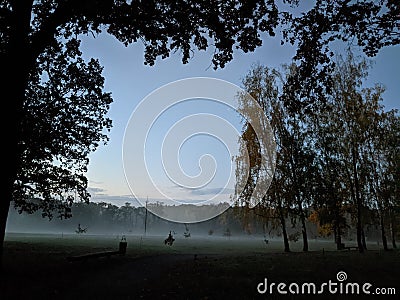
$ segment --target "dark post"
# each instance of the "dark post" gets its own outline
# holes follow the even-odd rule
[[[122,236],[122,238],[119,244],[119,252],[121,255],[125,255],[126,253],[127,246],[127,242],[125,236]]]
[[[145,235],[146,237],[147,229],[147,209],[148,199],[147,197],[145,208],[145,225],[144,223],[145,227]]]

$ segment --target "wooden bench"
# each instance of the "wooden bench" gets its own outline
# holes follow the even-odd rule
[[[67,260],[71,262],[74,261],[85,261],[92,258],[98,258],[105,257],[109,258],[113,255],[124,255],[126,254],[127,244],[125,237],[124,236],[119,244],[119,250],[115,251],[108,251],[92,253],[84,254],[83,255],[71,256],[67,257]]]
[[[349,251],[353,249],[355,250],[358,250],[360,248],[357,246],[346,246],[342,249],[349,250]]]
[[[347,246],[343,243],[341,243],[339,248],[337,249],[340,250],[347,250],[349,251],[355,249],[353,250],[357,250],[359,249],[358,246]]]
[[[105,257],[109,258],[113,255],[122,254],[119,250],[117,251],[109,251],[92,253],[84,254],[83,255],[71,256],[67,257],[67,260],[72,262],[73,261],[85,261],[92,258],[96,258]]]

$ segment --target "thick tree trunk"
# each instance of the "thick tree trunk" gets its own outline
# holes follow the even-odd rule
[[[3,148],[3,154],[7,159],[7,163],[2,165],[2,171],[5,176],[3,188],[4,188],[2,198],[0,202],[0,265],[2,265],[3,254],[3,250],[5,234],[6,227],[10,204],[12,198],[14,187],[14,182],[16,178],[16,174],[18,166],[17,162],[17,158],[19,151],[18,146],[19,126],[18,117],[20,114],[16,106],[17,102],[12,99],[10,102],[9,114],[15,117],[10,119],[7,127],[8,129],[6,140],[7,140],[7,146]]]
[[[381,235],[382,239],[383,247],[386,252],[388,249],[387,239],[386,234],[386,230],[385,230],[383,214],[381,212],[380,219]]]
[[[390,224],[392,245],[393,249],[397,249],[396,240],[396,227],[395,220],[393,212],[391,212]]]
[[[361,214],[358,212],[360,211],[358,208],[357,217],[357,230],[356,228],[357,236],[357,244],[360,253],[364,252],[364,246],[363,248],[362,237],[363,233],[361,222]]]
[[[393,249],[397,249],[397,247],[395,235],[395,231],[393,229],[393,223],[392,225],[391,235],[392,245]]]
[[[338,234],[337,239],[337,250],[342,250],[343,247],[342,242],[341,234]]]
[[[7,142],[7,146],[2,148],[4,157],[6,157],[7,163],[3,164],[2,171],[5,176],[4,181],[2,198],[0,201],[0,263],[2,266],[4,240],[6,227],[10,204],[13,195],[14,187],[18,166],[18,159],[20,151],[18,144],[20,133],[20,122],[22,113],[22,100],[25,88],[20,84],[22,80],[17,76],[15,71],[12,71],[7,74],[8,78],[4,80],[0,86],[0,89],[6,93],[9,105],[7,113],[12,117],[7,120],[7,125],[2,128],[7,128],[5,139]],[[3,66],[8,66],[4,69],[8,71],[7,67],[11,65],[10,63],[4,63]]]
[[[19,167],[19,159],[21,151],[19,144],[21,134],[22,106],[25,89],[25,84],[26,80],[22,73],[25,71],[20,69],[21,73],[16,75],[17,71],[12,71],[7,74],[8,78],[0,85],[1,91],[8,91],[7,95],[9,106],[6,113],[12,117],[6,121],[8,122],[4,128],[7,128],[5,140],[7,141],[7,146],[2,148],[4,157],[7,159],[7,163],[2,165],[2,171],[5,176],[4,183],[4,193],[0,205],[0,240],[1,246],[0,255],[0,260],[2,260],[3,251],[2,251],[10,203],[13,199],[12,198],[14,189],[14,185]],[[8,63],[2,65],[12,65]],[[4,70],[8,70],[7,66]]]
[[[31,10],[33,1],[13,1],[13,15],[11,21],[10,37],[8,43],[0,57],[0,63],[2,67],[2,80],[0,83],[0,90],[2,91],[3,105],[7,105],[7,109],[6,113],[9,118],[3,118],[5,135],[6,146],[2,148],[3,152],[3,156],[7,158],[7,163],[3,165],[2,173],[7,177],[4,179],[4,193],[0,205],[0,265],[2,265],[4,240],[9,209],[13,194],[14,188],[14,184],[20,164],[21,153],[20,144],[22,134],[21,129],[21,122],[23,119],[23,105],[25,97],[25,91],[28,84],[29,73],[35,61],[32,55],[28,40],[28,36],[30,29]]]
[[[303,251],[306,252],[309,250],[308,242],[308,238],[307,234],[305,218],[304,213],[302,213],[301,218],[302,225],[302,229],[303,247]]]
[[[337,250],[341,250],[343,249],[342,240],[342,235],[340,227],[340,225],[336,225],[336,240]]]
[[[17,72],[13,70],[14,71],[8,72],[6,71],[8,78],[4,80],[0,86],[0,88],[6,95],[5,99],[8,99],[9,106],[7,109],[7,115],[11,115],[11,118],[7,118],[7,122],[3,128],[6,128],[5,140],[7,141],[7,145],[2,148],[4,157],[6,157],[7,163],[3,164],[2,169],[4,176],[3,194],[0,203],[0,265],[2,265],[4,240],[6,227],[10,204],[14,189],[14,184],[16,177],[18,166],[18,159],[20,151],[18,144],[20,133],[20,122],[22,114],[22,100],[24,95],[25,87],[23,84],[24,79],[18,76]],[[12,68],[12,64],[8,62],[1,65],[6,66],[4,70],[9,70],[8,66]]]
[[[397,245],[396,243],[395,234],[393,230],[391,233],[392,245],[393,249],[397,249]]]
[[[359,250],[360,254],[364,252],[363,240],[362,235],[363,237],[362,218],[362,201],[360,195],[360,189],[358,177],[357,162],[357,155],[354,143],[352,146],[352,165],[354,180],[354,200],[356,201],[357,215],[357,243]]]
[[[362,242],[362,246],[363,250],[367,250],[367,247],[365,233],[364,228],[362,228],[361,231]]]
[[[333,233],[334,238],[334,242],[336,245],[338,240],[337,235],[337,228],[336,224],[333,224],[333,231],[334,235]]]
[[[0,201],[0,238],[1,242],[0,253],[0,271],[3,267],[3,253],[5,236],[6,228],[7,221],[10,204],[10,203],[11,202],[6,199],[10,199],[8,193],[6,193],[5,198],[4,197],[2,201]]]
[[[284,215],[281,208],[279,208],[279,214],[282,231],[283,238],[284,244],[284,252],[290,252],[289,240],[288,237],[286,228],[286,224]]]

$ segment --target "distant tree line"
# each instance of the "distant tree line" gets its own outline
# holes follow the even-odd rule
[[[222,214],[209,220],[202,222],[190,224],[186,223],[182,224],[168,221],[154,214],[150,211],[146,212],[146,208],[141,206],[137,207],[132,205],[128,202],[121,206],[110,203],[102,202],[76,202],[71,206],[72,213],[72,217],[67,219],[55,218],[52,219],[44,218],[40,212],[29,213],[11,208],[8,225],[8,231],[19,232],[35,232],[74,233],[79,223],[84,228],[88,228],[87,234],[134,234],[145,235],[145,222],[147,229],[147,234],[167,234],[170,230],[183,237],[185,233],[191,233],[191,236],[198,234],[203,235],[223,236],[226,231],[232,232],[232,235],[255,234],[262,234],[263,230],[263,226],[255,222],[251,225],[244,226],[241,221],[237,218],[237,212],[232,208],[228,209]],[[160,210],[166,207],[160,202],[148,205],[156,205]],[[185,210],[185,205],[179,205],[177,209]]]
[[[73,204],[72,209],[73,216],[67,219],[55,218],[51,219],[43,218],[40,212],[29,213],[11,208],[7,228],[8,232],[33,233],[76,234],[78,226],[87,230],[83,234],[145,235],[145,222],[147,222],[147,235],[167,235],[169,231],[173,232],[174,236],[183,238],[190,233],[190,237],[202,236],[217,237],[239,237],[248,236],[262,239],[264,237],[270,240],[282,238],[283,234],[280,226],[275,226],[259,216],[256,210],[244,213],[245,207],[231,207],[219,216],[203,222],[188,224],[184,224],[167,221],[148,211],[147,216],[145,207],[135,207],[128,202],[121,206],[104,202],[78,202]],[[330,232],[326,230],[324,226],[319,226],[311,216],[306,222],[311,239],[330,239]],[[297,242],[301,229],[296,222],[288,217],[285,221],[288,225],[286,231],[289,243]],[[367,226],[367,232],[369,237],[375,240],[379,237],[379,230],[374,226]],[[343,234],[346,240],[354,240],[355,236],[354,230],[346,230]],[[162,207],[163,203],[156,204]]]

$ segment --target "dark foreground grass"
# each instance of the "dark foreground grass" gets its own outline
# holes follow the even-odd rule
[[[180,299],[400,299],[400,251],[390,251],[370,250],[363,254],[353,251],[335,251],[324,244],[324,251],[316,250],[305,253],[298,251],[290,253],[283,253],[279,250],[280,244],[272,245],[268,249],[262,244],[238,241],[194,239],[190,241],[180,240],[172,247],[164,246],[160,237],[148,238],[143,240],[138,237],[128,237],[128,253],[124,256],[116,256],[72,263],[66,260],[67,256],[93,252],[117,250],[119,237],[79,236],[14,236],[8,238],[5,243],[4,266],[0,299]],[[369,290],[373,294],[377,288],[395,288],[396,295],[352,295],[338,292],[332,295],[326,286],[322,295],[312,296],[307,293],[302,295],[289,293],[288,287],[292,282],[292,288],[301,287],[303,283],[314,283],[318,289],[325,282],[339,283],[336,277],[338,272],[345,272],[348,278],[342,283],[372,284]],[[287,296],[282,295],[274,288],[272,293],[259,294],[256,286],[266,278],[269,285],[273,282],[277,284],[281,282],[286,284]]]
[[[209,299],[223,299],[232,297],[236,299],[308,299],[312,298],[319,299],[399,299],[400,287],[400,259],[398,251],[385,253],[373,251],[361,255],[356,252],[325,252],[325,254],[312,252],[306,253],[275,253],[213,257],[202,257],[197,260],[177,265],[168,277],[159,282],[160,287],[169,286],[168,292],[172,295],[176,294],[188,299],[194,296],[202,296],[197,298]],[[338,292],[332,295],[326,286],[322,294],[312,297],[306,292],[303,296],[296,294],[291,294],[287,286],[295,282],[301,290],[302,283],[315,283],[318,291],[324,282],[338,282],[336,275],[340,272],[345,272],[347,276],[345,283],[371,283],[371,294],[375,292],[375,287],[384,288],[395,287],[397,295],[367,295],[363,294],[359,296]],[[268,287],[272,282],[276,283],[271,294],[269,291],[262,295],[257,292],[257,285],[267,279]],[[276,285],[281,282],[286,283],[285,290],[289,293],[285,296],[277,292]],[[387,294],[393,290],[386,289]],[[149,289],[150,294],[155,291]],[[260,289],[265,289],[263,284]]]

